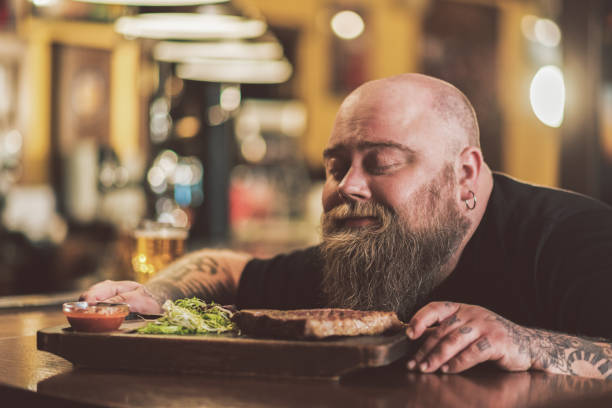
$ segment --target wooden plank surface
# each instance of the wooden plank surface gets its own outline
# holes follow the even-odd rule
[[[479,366],[459,375],[425,374],[407,372],[402,360],[383,367],[360,370],[342,377],[340,381],[306,381],[288,377],[271,380],[266,376],[197,375],[74,368],[70,362],[53,354],[36,350],[36,332],[42,328],[68,324],[60,310],[47,310],[0,311],[0,406],[23,406],[66,407],[66,400],[77,406],[87,404],[109,407],[208,407],[277,408],[394,407],[398,406],[432,408],[461,407],[530,408],[559,407],[612,407],[612,381],[597,380],[536,372],[505,372],[493,366]]]
[[[121,326],[120,330],[110,333],[75,333],[69,326],[58,326],[37,331],[37,348],[63,357],[77,366],[102,369],[116,369],[153,372],[218,373],[280,377],[299,377],[337,379],[347,373],[363,368],[385,366],[404,356],[408,352],[409,341],[403,332],[392,335],[346,337],[315,341],[304,341],[265,339],[231,335],[188,336],[136,334],[132,331],[144,323],[127,321]]]

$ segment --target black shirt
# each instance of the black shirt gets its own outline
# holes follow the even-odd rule
[[[428,299],[459,302],[483,306],[521,325],[577,334],[612,338],[612,217],[612,209],[603,203],[575,193],[525,184],[495,172],[493,189],[482,221],[464,250],[457,266],[450,276],[434,290]],[[254,259],[245,267],[239,286],[237,304],[240,308],[274,308],[285,309],[319,307],[323,306],[320,292],[322,261],[317,246],[266,260]]]

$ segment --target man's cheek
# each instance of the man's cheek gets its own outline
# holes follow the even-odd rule
[[[327,212],[334,208],[342,203],[342,199],[338,193],[337,186],[334,182],[333,185],[330,181],[326,181],[326,182],[323,188],[322,195],[322,203],[324,212]]]

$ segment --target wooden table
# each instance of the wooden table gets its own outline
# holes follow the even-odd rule
[[[51,309],[14,309],[0,312],[0,405],[5,406],[29,406],[35,404],[49,406],[68,407],[72,406],[153,407],[227,406],[236,407],[396,407],[523,407],[572,406],[605,407],[612,406],[612,381],[601,381],[533,372],[505,373],[491,367],[481,367],[460,375],[418,374],[407,372],[401,364],[365,371],[348,376],[337,382],[241,377],[223,377],[153,374],[131,372],[91,370],[74,368],[71,363],[59,357],[36,349],[36,330],[65,323],[63,315],[55,307]],[[18,400],[19,405],[4,405],[5,401]]]

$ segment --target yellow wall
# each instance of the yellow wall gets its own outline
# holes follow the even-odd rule
[[[26,64],[27,70],[26,75],[30,85],[26,97],[30,121],[25,131],[23,183],[43,183],[49,181],[49,164],[51,129],[51,94],[52,84],[51,51],[54,43],[111,50],[110,129],[110,137],[111,145],[121,158],[133,155],[139,148],[139,130],[140,109],[138,87],[138,77],[140,70],[140,49],[137,42],[125,40],[114,32],[112,24],[105,24],[28,19],[19,27],[20,35],[27,41]]]

